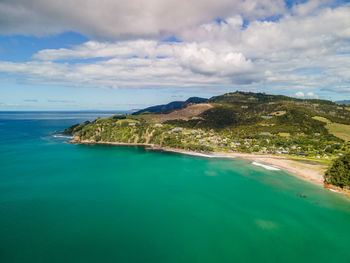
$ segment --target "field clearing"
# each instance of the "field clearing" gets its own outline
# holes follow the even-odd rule
[[[332,122],[327,119],[323,117],[317,116],[313,117],[311,117],[315,120],[316,120],[329,124],[327,123],[331,123]]]
[[[121,123],[125,122],[132,123],[139,123],[139,121],[134,119],[121,119],[117,121],[117,123]]]
[[[282,137],[290,137],[290,133],[282,132],[281,131],[278,135]]]
[[[196,117],[205,111],[213,107],[212,105],[206,103],[203,103],[199,104],[194,104],[190,105],[185,108],[176,110],[173,110],[172,112],[165,114],[148,114],[133,115],[129,117],[136,120],[141,120],[141,119],[145,120],[149,123],[161,123],[170,120],[175,120],[177,119],[188,120],[200,117]]]
[[[326,125],[327,130],[332,134],[337,137],[344,140],[345,141],[350,141],[350,125],[341,124],[335,123],[331,123]]]
[[[326,123],[326,124],[325,128],[327,129],[329,133],[345,141],[350,141],[350,125],[341,124],[337,123],[334,123],[323,117],[318,116],[314,116],[313,119]]]

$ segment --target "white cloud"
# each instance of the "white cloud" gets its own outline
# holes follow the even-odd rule
[[[300,98],[304,98],[304,97],[306,98],[313,99],[317,99],[320,97],[312,92],[308,92],[305,94],[304,92],[298,91],[300,92],[296,92],[295,96]]]
[[[116,39],[135,37],[153,37],[177,33],[189,26],[195,26],[205,22],[211,21],[219,17],[224,18],[239,14],[251,19],[262,18],[283,13],[285,5],[283,0],[194,0],[190,1],[180,0],[106,0],[102,2],[98,0],[59,0],[1,0],[0,5],[0,32],[7,34],[31,34],[42,35],[70,30],[78,32],[93,38],[108,39]]]
[[[318,95],[317,95],[312,92],[309,92],[305,95],[309,98],[311,98],[318,99]]]
[[[305,96],[306,95],[302,92],[300,91],[295,94],[296,96],[301,98]]]
[[[124,41],[104,41],[92,40],[80,45],[69,48],[42,50],[33,55],[33,60],[25,63],[0,62],[0,72],[4,72],[13,77],[20,76],[22,81],[37,83],[110,88],[169,87],[236,87],[252,89],[264,88],[300,91],[295,95],[300,97],[317,98],[314,92],[318,89],[337,91],[337,87],[349,86],[345,83],[350,83],[350,46],[350,5],[345,5],[335,8],[324,7],[328,1],[310,1],[293,8],[290,14],[284,12],[284,17],[276,21],[253,20],[243,28],[243,16],[257,17],[262,16],[254,5],[262,5],[271,6],[263,12],[273,13],[283,9],[283,5],[272,6],[268,0],[260,2],[250,1],[234,1],[236,8],[234,13],[230,8],[225,21],[220,22],[190,23],[181,25],[173,31],[182,42],[177,43],[141,38]],[[127,28],[120,30],[116,27],[115,36],[121,36],[125,30],[136,36],[140,33]],[[94,62],[88,61],[84,63],[63,62],[73,59],[98,59]],[[104,37],[114,37],[106,33]],[[146,33],[148,37],[154,33]],[[344,87],[343,92],[349,90]],[[174,30],[168,27],[169,32]],[[218,5],[225,3],[219,1]]]

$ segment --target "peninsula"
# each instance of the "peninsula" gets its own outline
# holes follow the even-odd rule
[[[125,145],[140,145],[158,149],[189,153],[209,153],[210,157],[236,157],[260,161],[287,170],[300,177],[319,184],[323,184],[325,172],[337,158],[344,156],[350,152],[350,108],[347,104],[340,105],[328,100],[310,99],[300,99],[279,95],[270,95],[263,93],[241,92],[240,91],[206,99],[193,97],[185,101],[179,101],[144,109],[129,115],[117,115],[107,118],[75,125],[66,129],[63,133],[74,135],[73,143]]]

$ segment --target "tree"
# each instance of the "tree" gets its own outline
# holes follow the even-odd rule
[[[350,152],[334,161],[333,165],[329,168],[325,174],[325,183],[330,184],[341,187],[342,188],[350,188]]]

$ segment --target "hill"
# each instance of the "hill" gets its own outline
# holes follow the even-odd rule
[[[166,147],[199,151],[237,152],[284,155],[294,159],[311,160],[328,164],[340,155],[350,152],[350,111],[348,107],[327,100],[307,99],[298,99],[281,95],[271,95],[262,93],[240,92],[233,92],[207,99],[193,98],[183,102],[175,102],[148,108],[131,115],[117,115],[104,119],[99,119],[70,127],[64,132],[74,135],[74,142],[81,143],[110,142],[138,144],[151,144]]]
[[[138,115],[144,113],[166,113],[170,112],[174,110],[181,109],[186,107],[189,105],[193,104],[204,103],[208,101],[208,99],[196,97],[192,97],[184,101],[175,101],[168,104],[163,105],[159,105],[146,108],[133,113],[133,115]]]
[[[343,105],[343,104],[348,105],[350,105],[350,100],[344,100],[340,101],[336,101],[336,104]]]

